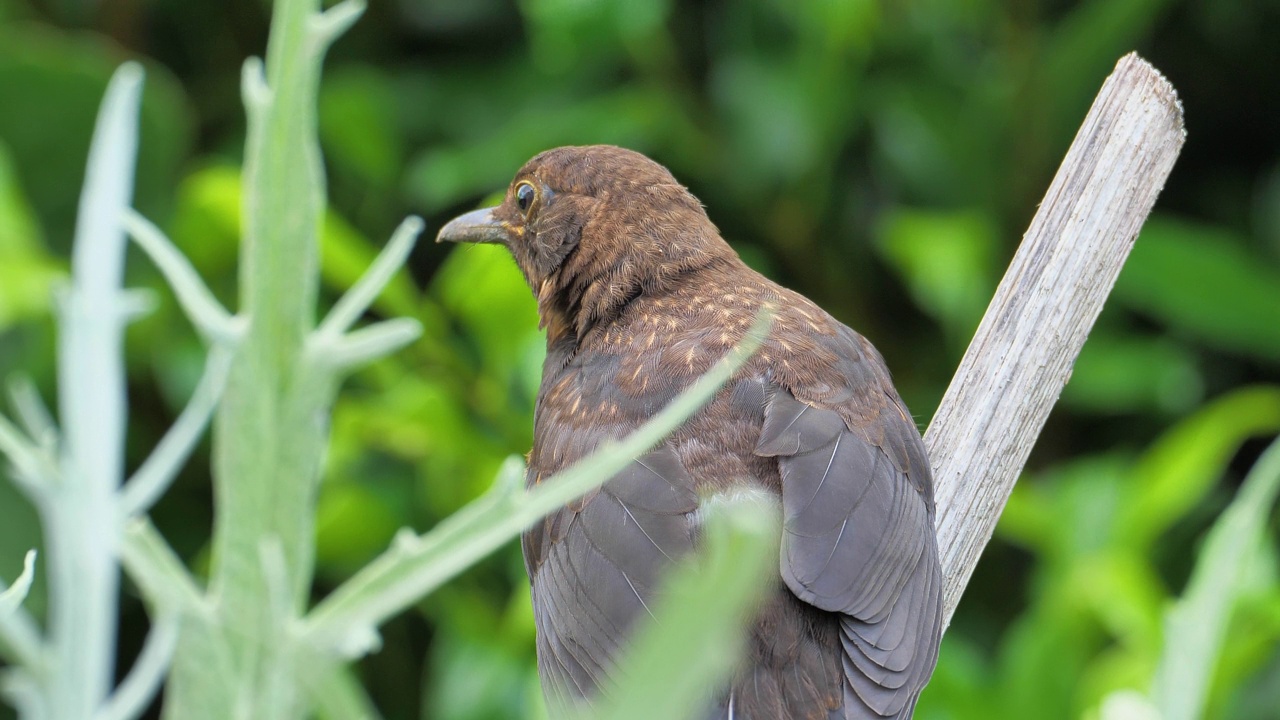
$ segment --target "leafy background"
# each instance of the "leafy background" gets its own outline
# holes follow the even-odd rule
[[[397,0],[377,3],[331,53],[321,94],[321,135],[329,171],[331,203],[323,252],[328,300],[351,283],[404,213],[422,213],[432,228],[500,191],[526,157],[553,145],[611,142],[642,150],[664,163],[704,201],[714,221],[753,266],[808,295],[879,345],[922,426],[926,424],[1018,240],[1097,88],[1118,57],[1135,48],[1169,76],[1186,106],[1189,142],[1035,451],[943,645],[942,660],[917,714],[921,718],[1095,717],[1102,698],[1118,687],[1146,688],[1163,645],[1162,612],[1184,587],[1204,535],[1280,422],[1280,49],[1280,4],[1264,0],[1091,0],[1087,2],[756,0],[699,4],[626,0]],[[94,113],[111,70],[130,57],[148,67],[136,206],[168,231],[226,303],[234,307],[243,116],[238,89],[240,62],[264,49],[269,7],[251,0],[196,4],[177,0],[0,0],[0,378],[23,370],[53,399],[52,290],[65,275],[74,210]],[[423,245],[374,311],[418,318],[427,330],[416,346],[357,375],[335,407],[326,483],[319,500],[317,596],[382,550],[400,525],[426,529],[486,488],[504,457],[527,450],[542,347],[530,294],[501,249]],[[387,718],[517,718],[537,715],[532,616],[517,547],[493,556],[386,628],[382,650],[362,663],[361,675]],[[1280,586],[1273,519],[1265,549],[1249,562],[1209,699],[1209,717],[1275,718],[1280,701]],[[132,257],[130,284],[155,288],[159,307],[129,332],[131,462],[137,463],[180,409],[199,376],[204,351],[148,262]],[[197,459],[152,514],[158,527],[198,570],[205,562],[211,517],[207,462]],[[9,484],[0,482],[0,576],[15,577],[23,551],[41,541],[32,510]],[[146,623],[140,603],[126,586],[121,658],[136,655]],[[39,612],[43,583],[28,603]]]

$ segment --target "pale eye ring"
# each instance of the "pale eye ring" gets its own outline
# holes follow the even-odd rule
[[[537,194],[535,188],[529,182],[521,182],[517,187],[515,191],[515,196],[517,204],[521,212],[527,215],[534,202]]]

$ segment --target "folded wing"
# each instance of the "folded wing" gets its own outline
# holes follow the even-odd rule
[[[941,628],[941,577],[934,534],[931,483],[922,443],[896,398],[885,397],[882,406],[866,415],[866,422],[851,428],[837,412],[803,403],[783,388],[773,388],[766,403],[764,426],[755,452],[778,458],[782,481],[784,524],[779,567],[785,584],[799,599],[822,610],[840,614],[841,651],[845,677],[843,717],[908,717],[936,662]]]
[[[550,701],[564,708],[593,695],[607,681],[635,619],[647,617],[665,567],[689,551],[693,543],[688,515],[697,509],[697,499],[688,476],[675,453],[666,444],[634,461],[596,492],[552,514],[524,535],[523,547],[531,581],[538,632],[538,668]]]

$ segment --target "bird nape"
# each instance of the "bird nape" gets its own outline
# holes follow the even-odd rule
[[[521,538],[536,620],[539,671],[549,702],[561,707],[589,700],[601,685],[670,565],[697,546],[699,499],[746,485],[778,496],[784,517],[779,576],[748,629],[747,651],[731,681],[716,695],[706,717],[748,720],[909,717],[936,663],[941,631],[941,574],[935,535],[932,478],[920,435],[874,346],[808,300],[749,269],[721,237],[698,201],[663,167],[639,153],[608,145],[546,150],[520,169],[499,206],[462,215],[442,228],[437,241],[501,243],[509,249],[537,299],[540,321],[547,333],[547,354],[537,401],[527,483],[533,486],[594,450],[605,439],[627,436],[740,341],[763,305],[775,309],[774,326],[762,347],[712,401],[651,452],[639,458],[598,490],[549,515]]]

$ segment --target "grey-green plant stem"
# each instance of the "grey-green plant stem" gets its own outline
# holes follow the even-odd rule
[[[0,580],[0,614],[10,612],[18,608],[28,595],[35,574],[34,565],[37,552],[33,549],[27,551],[24,557],[22,570],[11,586]]]
[[[325,200],[325,182],[316,131],[316,99],[323,56],[330,42],[362,12],[363,4],[349,0],[321,14],[319,0],[276,0],[265,62],[247,61],[241,80],[248,121],[244,171],[243,225],[245,231],[240,262],[240,314],[247,321],[214,422],[213,461],[216,510],[209,586],[210,618],[186,624],[167,695],[165,715],[170,718],[237,718],[280,720],[302,717],[307,701],[297,684],[298,656],[291,630],[308,601],[314,562],[314,504],[327,437],[326,416],[340,378],[339,369],[308,357],[318,290],[319,231]]]
[[[43,718],[48,716],[47,704],[40,680],[44,673],[32,673],[25,668],[11,668],[0,679],[0,691],[18,711],[19,718]]]
[[[160,608],[161,612],[188,615],[208,615],[210,611],[207,600],[182,562],[160,535],[148,518],[136,518],[126,523],[121,558],[126,571],[148,600]]]
[[[216,345],[237,343],[243,334],[245,324],[242,318],[234,317],[223,308],[203,282],[191,264],[163,233],[143,216],[130,209],[126,212],[125,228],[134,241],[152,260],[173,289],[181,306],[196,329],[207,342]]]
[[[13,671],[22,671],[32,675],[43,676],[47,666],[45,650],[38,627],[32,617],[21,607],[16,607],[0,612],[0,655],[15,667]]]
[[[320,341],[337,338],[350,329],[404,264],[417,239],[426,226],[420,217],[409,216],[397,227],[390,240],[364,274],[338,301],[317,329],[314,338]]]
[[[422,331],[421,324],[413,318],[394,318],[355,330],[327,343],[317,342],[311,345],[309,358],[315,365],[338,371],[351,370],[402,348],[418,338]]]
[[[310,15],[307,19],[308,36],[311,40],[310,50],[318,56],[323,54],[329,45],[354,24],[365,10],[365,2],[341,2],[322,12]]]
[[[599,486],[637,457],[653,447],[707,402],[759,346],[765,336],[771,318],[762,313],[741,344],[634,433],[619,441],[608,444],[528,492],[519,487],[520,462],[508,463],[499,474],[493,490],[440,523],[436,528],[422,536],[399,535],[391,548],[317,605],[304,624],[304,637],[314,646],[331,648],[353,657],[366,653],[375,639],[377,626],[520,533],[548,513]]]
[[[23,570],[11,586],[0,580],[0,654],[12,664],[38,674],[44,670],[44,649],[35,621],[21,606],[34,579],[36,550],[29,550],[24,557]]]
[[[189,402],[144,463],[125,484],[120,499],[123,517],[130,517],[146,512],[165,492],[198,442],[212,414],[226,382],[233,351],[222,345],[214,345],[210,349],[202,376]]]
[[[43,678],[47,671],[47,649],[36,622],[21,604],[28,592],[34,577],[35,550],[29,550],[24,557],[23,569],[11,587],[0,579],[0,654],[13,666],[0,689],[12,698],[18,707],[27,707],[29,712],[34,712],[34,705],[42,705],[37,678]],[[0,415],[0,454],[8,456],[14,467],[13,477],[17,485],[32,501],[38,501],[42,492],[47,492],[47,484],[53,482],[57,472],[55,463],[44,450],[35,447],[7,419]]]
[[[301,681],[312,701],[317,717],[321,720],[381,720],[381,715],[357,676],[338,659],[327,653],[322,655],[314,654],[304,661],[305,669]]]
[[[0,414],[0,453],[8,457],[14,468],[13,478],[19,487],[32,501],[37,501],[41,488],[46,487],[53,481],[57,474],[56,462],[22,434],[20,430]]]
[[[59,477],[55,486],[42,487],[37,502],[46,539],[50,599],[48,627],[50,670],[41,686],[50,720],[82,720],[94,716],[107,700],[113,677],[119,571],[117,561],[122,530],[116,495],[122,479],[126,414],[123,333],[129,311],[122,284],[126,240],[122,220],[131,199],[142,69],[128,62],[115,73],[108,87],[95,128],[78,213],[71,268],[72,283],[61,296],[58,351],[59,413],[62,424]]]
[[[132,720],[143,713],[164,680],[177,644],[179,620],[177,615],[172,612],[158,615],[135,664],[113,694],[108,704],[95,715],[93,720]]]
[[[46,492],[58,475],[58,462],[56,458],[57,430],[49,413],[29,378],[18,376],[9,381],[8,386],[11,402],[28,436],[0,413],[0,456],[7,456],[12,466],[10,476],[16,487],[30,500],[38,506],[42,492]],[[0,647],[4,643],[3,629],[0,625]]]
[[[34,384],[29,377],[19,375],[9,380],[8,387],[11,403],[19,420],[36,447],[50,454],[54,453],[57,437],[57,428],[47,407],[43,402]]]

